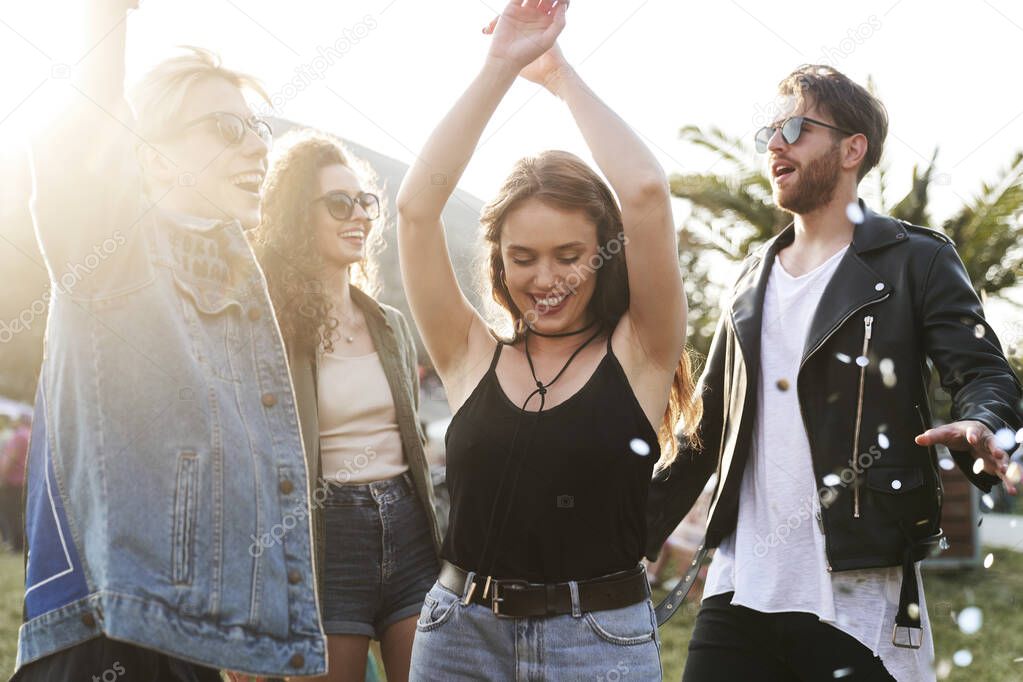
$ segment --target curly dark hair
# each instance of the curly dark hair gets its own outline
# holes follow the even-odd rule
[[[276,142],[261,198],[261,222],[249,235],[253,248],[266,276],[270,295],[285,343],[290,348],[333,350],[333,338],[340,321],[333,313],[334,306],[324,288],[321,274],[326,263],[317,249],[315,232],[310,217],[311,204],[318,194],[320,169],[335,165],[345,166],[357,174],[365,191],[381,195],[381,216],[374,222],[386,224],[386,214],[376,174],[366,162],[353,155],[338,138],[318,131],[291,132]],[[364,260],[349,267],[350,282],[372,296],[378,291],[377,257],[383,244],[381,230],[376,227],[369,232]]]
[[[589,310],[603,328],[612,331],[629,307],[628,273],[624,253],[626,241],[621,212],[611,189],[582,159],[566,151],[551,150],[518,160],[496,195],[484,208],[480,218],[486,250],[483,278],[495,303],[511,318],[515,332],[510,342],[521,340],[528,316],[516,306],[507,287],[500,244],[504,222],[509,213],[527,199],[536,199],[558,209],[583,212],[596,227],[598,250],[602,257],[594,269],[597,273],[594,292],[589,304]],[[697,432],[702,413],[702,400],[696,394],[691,350],[687,347],[678,360],[668,405],[657,433],[663,451],[657,466],[664,468],[672,462],[677,453],[678,441],[674,426],[682,419],[683,425],[682,435],[688,445],[699,445]]]

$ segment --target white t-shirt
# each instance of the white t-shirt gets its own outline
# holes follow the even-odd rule
[[[887,670],[898,680],[932,680],[933,645],[922,590],[919,603],[923,628],[923,646],[916,650],[895,647],[890,640],[899,602],[902,566],[828,573],[823,534],[818,523],[819,500],[809,444],[798,401],[796,378],[811,323],[824,290],[846,252],[848,245],[815,269],[797,278],[788,274],[776,256],[770,275],[764,302],[757,415],[752,449],[741,482],[737,528],[718,547],[708,573],[703,597],[734,591],[731,603],[766,613],[807,612],[857,639],[883,661]]]

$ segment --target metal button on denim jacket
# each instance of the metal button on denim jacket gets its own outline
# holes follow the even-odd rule
[[[82,299],[56,291],[52,299],[30,451],[27,517],[30,550],[26,578],[25,621],[19,636],[18,666],[101,634],[215,667],[269,675],[311,675],[325,672],[325,639],[319,617],[309,523],[308,472],[285,351],[266,290],[266,282],[238,223],[206,221],[156,210],[135,228],[145,276],[116,292]]]

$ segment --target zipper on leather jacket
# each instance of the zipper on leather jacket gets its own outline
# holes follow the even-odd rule
[[[860,366],[860,374],[856,418],[853,442],[852,459],[854,476],[853,485],[853,518],[860,518],[860,482],[859,475],[855,468],[858,461],[859,440],[861,427],[866,368],[867,364],[866,360],[872,333],[874,317],[869,315],[864,317],[864,336],[861,357],[864,361],[857,361]]]
[[[839,328],[865,307],[879,303],[889,298],[892,293],[889,292],[878,298],[867,301],[850,312],[828,330],[824,336],[801,360],[797,374],[797,381],[809,359],[822,348],[825,343],[836,333]],[[823,509],[818,511],[825,542],[825,555],[829,572],[831,571],[830,557],[831,553],[831,542],[828,530],[828,522],[824,519],[825,513]],[[798,400],[800,415],[810,443],[811,453],[816,452],[813,432],[808,426],[802,400]]]

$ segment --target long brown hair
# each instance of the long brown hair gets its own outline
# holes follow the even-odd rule
[[[503,225],[508,214],[527,199],[536,199],[558,209],[583,212],[596,226],[599,262],[590,266],[596,273],[595,289],[588,310],[605,329],[613,330],[629,306],[628,274],[624,253],[626,242],[620,209],[610,188],[585,162],[569,152],[552,150],[519,160],[495,196],[483,209],[481,219],[486,250],[485,275],[493,300],[511,319],[515,333],[512,342],[521,340],[527,315],[516,306],[507,287],[500,242]],[[683,424],[682,435],[690,445],[697,444],[697,430],[702,413],[702,402],[696,394],[692,368],[691,350],[685,348],[675,372],[669,402],[658,432],[661,454],[658,467],[667,467],[675,457],[678,445],[675,428],[681,418]]]
[[[339,139],[321,132],[303,131],[290,133],[277,142],[262,192],[260,225],[248,234],[267,278],[270,295],[284,339],[288,347],[311,348],[322,347],[327,353],[333,350],[333,335],[340,322],[333,313],[334,306],[324,288],[321,275],[325,263],[317,247],[315,230],[311,218],[311,206],[319,191],[321,169],[334,165],[346,166],[358,176],[364,190],[378,194],[376,175],[367,164],[350,153]],[[376,257],[383,243],[381,226],[387,220],[381,196],[381,214],[368,234],[365,259],[349,267],[350,282],[371,295],[377,294],[378,285]]]

